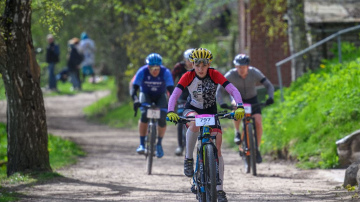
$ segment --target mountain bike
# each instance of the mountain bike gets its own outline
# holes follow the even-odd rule
[[[235,113],[224,113],[212,114],[204,114],[193,116],[180,116],[179,123],[187,124],[185,123],[196,120],[195,121],[196,126],[200,126],[200,134],[198,138],[197,154],[196,165],[193,178],[193,185],[191,189],[192,192],[197,194],[198,201],[217,201],[217,193],[216,186],[222,183],[219,176],[219,161],[217,153],[218,152],[215,144],[216,136],[211,136],[210,131],[211,130],[210,126],[215,125],[218,119],[227,118],[233,118]]]
[[[258,143],[255,124],[255,120],[252,116],[252,110],[257,107],[260,107],[265,106],[265,103],[261,103],[253,104],[244,103],[245,115],[243,121],[242,119],[243,125],[243,131],[244,131],[242,139],[242,146],[245,163],[245,167],[246,173],[250,173],[250,170],[255,177],[257,175],[256,162],[256,151],[258,150],[257,141]]]
[[[141,106],[147,109],[147,118],[149,119],[148,126],[148,132],[146,137],[145,148],[145,158],[147,161],[147,166],[146,170],[148,175],[151,175],[152,171],[153,158],[155,155],[155,148],[156,150],[155,143],[158,132],[157,134],[157,124],[159,118],[160,120],[161,109],[156,106],[155,103],[150,104],[146,104],[142,103]],[[137,113],[137,110],[135,110],[135,117]]]
[[[243,155],[246,173],[250,173],[251,171],[254,176],[258,175],[257,174],[256,163],[256,152],[258,148],[257,145],[257,136],[255,124],[255,120],[252,116],[252,110],[257,107],[260,107],[265,106],[265,103],[261,103],[253,104],[244,103],[244,107],[245,113],[243,120],[242,118],[243,128],[243,134],[241,138],[242,151],[241,154]]]

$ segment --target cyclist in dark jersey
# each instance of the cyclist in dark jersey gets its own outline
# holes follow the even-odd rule
[[[235,57],[233,62],[236,67],[226,72],[225,76],[240,92],[242,96],[244,103],[254,104],[258,103],[256,87],[256,84],[259,83],[263,84],[267,90],[268,95],[268,99],[266,101],[266,105],[273,104],[274,88],[271,82],[265,77],[261,71],[254,67],[249,66],[250,60],[248,56],[244,54],[240,54]],[[262,119],[260,106],[252,110],[252,115],[255,119],[255,124],[257,135],[257,144],[259,149],[260,146],[262,133],[263,133],[262,124]],[[216,93],[217,99],[221,107],[228,108],[229,106],[225,103],[223,98],[226,96],[225,90],[219,85]],[[239,128],[241,120],[237,120],[239,121],[234,121],[235,133],[234,143],[240,145],[241,140],[240,135]],[[257,152],[257,163],[261,163],[263,161],[258,148]],[[239,145],[240,154],[241,154],[241,148]]]
[[[233,96],[237,104],[237,107],[234,118],[237,120],[241,120],[244,115],[244,110],[240,93],[220,72],[210,67],[213,58],[212,54],[209,50],[202,48],[198,48],[193,50],[188,59],[193,63],[193,69],[185,73],[181,78],[169,99],[167,118],[168,117],[170,121],[176,122],[179,120],[179,116],[174,112],[176,102],[185,88],[189,89],[189,98],[186,104],[185,109],[183,114],[186,116],[194,116],[200,114],[217,114],[216,98],[215,94],[217,85],[219,84],[223,86],[229,94]],[[200,131],[200,127],[196,126],[194,121],[188,122],[188,129],[186,135],[186,151],[184,163],[184,174],[189,177],[193,177],[194,173],[193,164],[193,152]],[[218,150],[219,164],[219,176],[222,182],[224,181],[224,161],[221,152],[222,136],[221,125],[218,123],[211,127],[211,135],[217,135],[216,140],[216,146]],[[227,201],[226,195],[223,189],[223,183],[221,185],[217,185],[218,197],[218,201]]]
[[[146,64],[137,71],[135,78],[133,82],[133,86],[131,96],[134,102],[134,110],[137,110],[140,106],[141,112],[141,117],[139,122],[140,144],[136,151],[140,154],[144,154],[145,150],[145,140],[147,129],[148,121],[149,121],[146,115],[147,110],[145,108],[141,107],[141,103],[152,104],[150,103],[154,102],[158,108],[165,108],[165,112],[164,110],[161,111],[160,118],[158,122],[158,141],[156,147],[156,157],[161,158],[164,154],[162,147],[162,140],[164,136],[166,129],[166,110],[167,106],[166,91],[167,91],[171,94],[173,90],[174,86],[171,74],[169,69],[162,65],[162,57],[156,53],[152,53],[146,57]],[[137,96],[137,92],[140,87],[140,91],[139,98]]]
[[[175,84],[182,76],[182,75],[193,68],[193,64],[189,61],[189,56],[194,49],[187,49],[183,54],[183,61],[176,63],[173,70],[172,71],[172,76]],[[180,156],[182,155],[184,149],[183,140],[182,142],[183,136],[183,127],[182,123],[177,125],[177,130],[178,146],[175,151],[175,155]],[[182,93],[177,102],[178,104],[178,109],[177,114],[182,114],[186,102],[189,95],[187,88],[182,92]]]

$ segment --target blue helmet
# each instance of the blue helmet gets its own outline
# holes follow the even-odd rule
[[[249,65],[250,61],[250,60],[249,56],[248,56],[244,54],[239,54],[236,56],[235,57],[233,61],[234,65]]]
[[[151,53],[151,54],[147,56],[145,61],[147,65],[158,65],[158,66],[162,65],[162,58],[159,54],[155,53]]]
[[[81,38],[82,40],[85,39],[89,38],[86,32],[82,32],[81,34]]]

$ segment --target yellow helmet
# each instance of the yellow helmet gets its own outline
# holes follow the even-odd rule
[[[189,57],[189,61],[198,64],[202,62],[202,63],[206,64],[211,63],[213,58],[212,53],[208,50],[204,48],[195,48],[191,53]]]

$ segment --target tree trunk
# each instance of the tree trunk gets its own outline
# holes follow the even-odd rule
[[[289,43],[290,51],[291,55],[292,55],[308,47],[308,42],[307,42],[305,25],[304,12],[304,0],[287,0],[287,5],[288,9],[287,13],[288,17],[288,29]],[[292,63],[291,71],[292,77],[292,81],[296,80],[299,77],[305,72],[308,64],[309,56],[308,54],[303,54],[305,55],[299,56],[291,61]]]
[[[43,97],[40,85],[40,69],[36,61],[31,32],[31,5],[32,1],[13,1],[7,0],[6,5],[3,22],[1,25],[4,30],[6,66],[0,68],[4,81],[7,99],[7,109],[8,113],[7,118],[8,147],[7,149],[8,159],[7,172],[8,176],[18,172],[51,171],[49,160],[47,128],[45,110]]]

